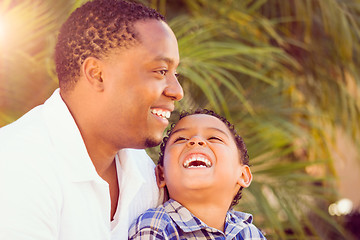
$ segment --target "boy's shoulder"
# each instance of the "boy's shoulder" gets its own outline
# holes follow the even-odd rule
[[[193,236],[195,232],[200,236],[205,236],[203,232],[211,231],[206,234],[214,234],[215,230],[210,228],[199,219],[194,216],[184,207],[179,203],[171,199],[156,208],[149,209],[141,215],[131,227],[129,233],[130,239],[139,239],[139,235],[143,239],[148,239],[145,237],[154,236],[161,238],[165,236],[179,236],[180,240],[180,232],[185,235],[188,233]],[[253,218],[251,214],[230,210],[227,214],[226,218],[225,235],[231,239],[237,239],[240,235],[244,239],[266,239],[258,228],[252,224]]]
[[[166,208],[171,203],[165,202],[164,204],[157,207],[158,208],[153,208],[149,209],[140,215],[137,219],[131,226],[129,230],[129,239],[138,239],[140,235],[142,240],[147,238],[145,237],[156,236],[160,238],[169,233],[167,232],[176,232],[176,226],[169,214]]]
[[[238,211],[232,209],[228,211],[226,218],[227,221],[237,222],[241,222],[245,224],[251,224],[253,220],[253,218],[252,214]]]
[[[151,208],[146,211],[140,215],[136,221],[136,225],[141,226],[147,227],[150,226],[155,229],[159,230],[164,228],[170,223],[174,222],[174,214],[178,214],[181,209],[185,209],[182,205],[175,201],[171,199],[161,205],[155,208]]]
[[[267,239],[264,237],[264,233],[253,224],[253,217],[251,214],[243,212],[233,210],[229,210],[226,217],[226,235],[233,235],[235,236],[239,235],[243,237],[245,239]]]
[[[200,230],[206,226],[202,222],[202,221],[195,217],[183,206],[175,200],[170,199],[168,201],[156,208],[152,208],[141,214],[135,222],[131,226],[129,230],[129,239],[151,239],[156,238],[162,239],[165,237],[176,237],[173,239],[184,239],[183,233],[185,234]]]
[[[139,216],[136,222],[140,225],[145,226],[150,226],[153,228],[159,229],[163,227],[163,225],[171,221],[171,219],[169,215],[166,211],[164,205],[161,205],[155,208],[151,208],[146,211]]]

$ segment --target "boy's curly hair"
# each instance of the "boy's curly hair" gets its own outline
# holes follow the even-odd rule
[[[187,116],[192,115],[201,114],[205,114],[213,116],[221,120],[228,128],[233,135],[240,154],[240,160],[242,164],[250,166],[249,165],[249,157],[247,149],[245,143],[243,139],[240,135],[238,135],[235,129],[233,124],[232,124],[224,117],[219,115],[213,111],[212,110],[204,109],[198,109],[192,112],[185,111],[181,112],[178,121]],[[166,146],[169,139],[176,124],[177,123],[173,123],[167,132],[160,145],[160,148],[158,164],[163,167],[164,161],[164,155]],[[238,204],[238,203],[242,196],[241,192],[242,192],[243,187],[240,187],[239,191],[238,192],[234,198],[231,204],[230,208]]]
[[[107,55],[111,49],[115,49],[128,48],[137,44],[141,41],[138,34],[134,28],[134,24],[138,21],[152,19],[165,21],[165,18],[155,10],[139,4],[121,0],[94,0],[86,3],[75,10],[61,27],[55,49],[55,57],[56,69],[59,80],[59,84],[62,89],[71,89],[77,81],[80,74],[80,67],[86,58],[90,56],[98,58],[101,58]]]

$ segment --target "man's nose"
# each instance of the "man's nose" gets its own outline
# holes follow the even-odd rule
[[[175,101],[178,101],[182,99],[184,94],[183,90],[175,74],[173,74],[167,78],[168,85],[165,89],[163,94]]]
[[[194,137],[193,137],[190,139],[189,140],[187,143],[188,147],[202,146],[206,146],[206,142],[201,138],[196,136]]]

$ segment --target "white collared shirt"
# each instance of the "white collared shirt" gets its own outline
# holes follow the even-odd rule
[[[137,217],[141,213],[149,208],[157,206],[161,201],[154,174],[154,164],[144,150],[124,149],[117,154],[116,164],[120,189],[119,201],[113,222],[110,222],[110,216],[111,204],[108,184],[97,173],[88,154],[80,133],[66,105],[62,100],[57,89],[52,96],[42,105],[35,108],[13,123],[0,129],[0,239],[10,239],[15,240],[24,239],[45,240],[56,239],[63,240],[80,239],[95,240],[115,239],[119,240],[126,239],[129,226]]]

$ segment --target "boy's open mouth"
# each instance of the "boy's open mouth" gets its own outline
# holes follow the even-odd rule
[[[191,156],[186,160],[184,161],[183,166],[186,168],[208,168],[212,166],[212,165],[211,161],[207,159],[207,157],[201,154],[197,154],[193,155],[189,155]]]

